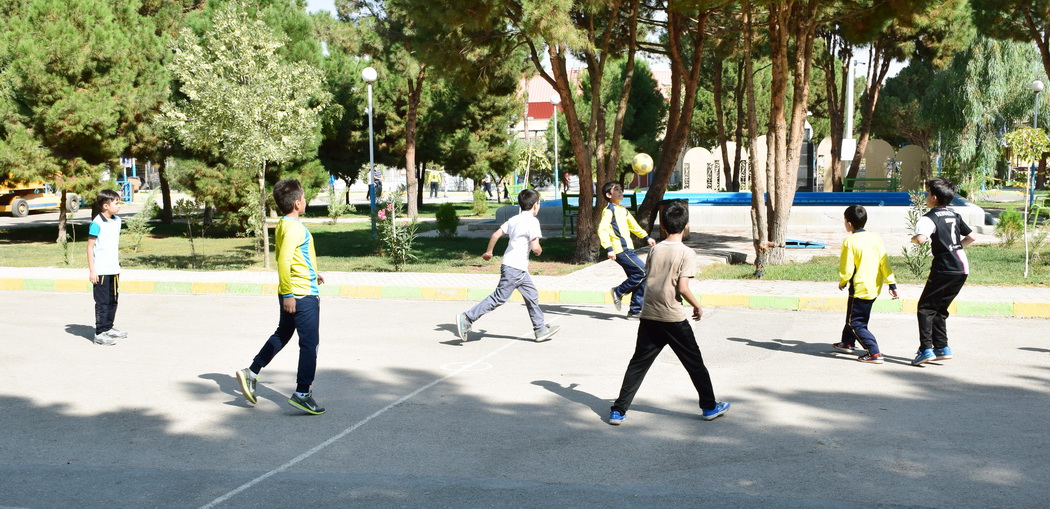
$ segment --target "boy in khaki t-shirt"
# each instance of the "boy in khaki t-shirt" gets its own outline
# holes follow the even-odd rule
[[[672,202],[661,211],[660,225],[667,233],[667,238],[652,249],[648,261],[647,289],[644,296],[634,354],[628,365],[618,399],[612,404],[609,424],[618,425],[624,420],[628,409],[648,370],[665,345],[669,345],[685,367],[699,396],[699,403],[704,421],[716,419],[728,411],[730,403],[716,401],[709,374],[705,366],[691,326],[680,302],[684,298],[693,308],[692,319],[699,321],[703,313],[699,303],[689,288],[689,281],[696,272],[695,254],[692,249],[682,244],[682,233],[688,225],[689,208],[678,202]]]

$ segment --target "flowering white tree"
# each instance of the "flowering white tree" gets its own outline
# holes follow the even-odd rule
[[[233,2],[214,16],[212,28],[201,38],[189,30],[182,31],[174,49],[175,54],[169,65],[182,97],[164,108],[167,122],[182,143],[192,149],[213,154],[226,160],[232,165],[256,169],[259,194],[258,210],[250,224],[262,247],[265,268],[269,268],[269,245],[265,225],[266,203],[265,175],[268,162],[279,164],[299,158],[316,149],[318,142],[317,129],[322,111],[330,101],[330,94],[324,89],[322,72],[308,64],[288,62],[276,52],[287,41],[278,36],[243,3]],[[248,186],[251,182],[228,182],[232,186]]]

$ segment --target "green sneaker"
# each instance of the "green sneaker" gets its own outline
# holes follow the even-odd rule
[[[256,389],[257,377],[253,377],[249,368],[245,368],[236,372],[236,377],[240,385],[243,394],[248,403],[255,404],[257,401],[255,394]]]
[[[304,397],[299,397],[298,394],[293,393],[292,397],[288,401],[291,405],[307,413],[314,415],[319,415],[325,413],[325,408],[318,405],[312,396],[312,391]]]

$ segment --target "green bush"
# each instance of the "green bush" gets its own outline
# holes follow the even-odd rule
[[[488,198],[485,192],[480,187],[474,191],[473,196],[472,212],[474,216],[484,216],[488,214]]]
[[[916,277],[922,277],[928,268],[932,256],[930,243],[926,242],[922,244],[912,244],[902,247],[902,254],[906,266],[910,273]],[[907,216],[907,227],[913,237],[916,233],[916,227],[919,220],[928,210],[925,204],[925,194],[919,191],[909,191],[910,205]]]
[[[997,237],[1004,246],[1012,246],[1022,237],[1024,228],[1022,213],[1014,208],[1010,208],[1000,213],[995,231]]]
[[[461,222],[458,216],[455,206],[450,203],[445,203],[440,205],[435,214],[438,236],[443,239],[450,239],[455,237],[457,233],[457,229]]]

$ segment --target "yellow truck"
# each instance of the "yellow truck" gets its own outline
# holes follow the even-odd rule
[[[0,213],[8,213],[15,217],[24,217],[31,211],[59,210],[61,195],[55,192],[50,183],[33,182],[28,184],[6,184],[0,185]],[[65,208],[67,212],[74,213],[79,210],[81,203],[80,197],[72,193],[67,193]]]

